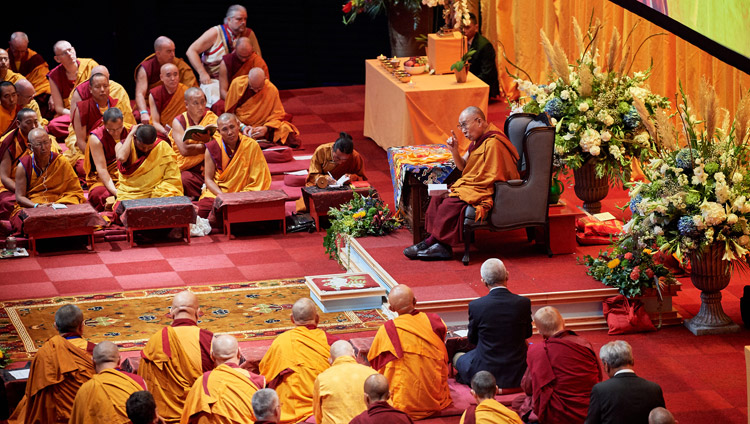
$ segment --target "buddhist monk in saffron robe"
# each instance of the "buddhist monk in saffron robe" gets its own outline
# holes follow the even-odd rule
[[[14,32],[10,38],[8,53],[10,61],[10,70],[24,76],[35,88],[35,97],[46,95],[46,99],[50,93],[50,86],[46,76],[49,72],[49,66],[43,57],[38,53],[33,50],[28,48],[29,40],[27,34],[20,32]]]
[[[185,92],[189,87],[180,82],[179,77],[179,72],[178,67],[170,63],[168,63],[162,66],[160,76],[162,84],[152,89],[148,95],[148,99],[150,111],[150,120],[159,133],[160,138],[167,140],[168,135],[171,130],[171,124],[175,118],[186,111],[184,96]]]
[[[255,424],[276,424],[280,422],[281,413],[280,400],[278,394],[272,389],[268,388],[257,391],[252,398],[252,402],[253,412],[256,418]]]
[[[231,83],[227,94],[226,105],[226,111],[237,115],[241,122],[247,126],[242,132],[257,140],[272,143],[278,143],[287,145],[291,147],[298,147],[302,144],[298,129],[292,124],[284,120],[286,113],[280,99],[278,90],[271,82],[266,79],[263,70],[259,68],[253,68],[247,76],[238,77]]]
[[[524,424],[518,414],[497,401],[494,397],[498,393],[498,389],[496,381],[493,375],[487,371],[480,371],[473,376],[471,383],[471,392],[478,404],[472,405],[463,413],[459,424]],[[557,421],[547,421],[551,423]]]
[[[53,142],[44,129],[34,128],[28,134],[28,142],[33,154],[20,158],[15,175],[15,186],[16,204],[11,214],[11,223],[16,233],[22,233],[22,221],[19,213],[23,208],[50,207],[53,203],[70,204],[80,204],[85,201],[84,194],[74,170],[66,160],[59,154],[52,152],[51,146]]]
[[[97,424],[101,423],[122,424],[129,424],[131,420],[127,417],[126,408],[126,403],[131,394],[138,391],[146,390],[145,382],[140,376],[119,370],[120,358],[118,347],[110,341],[102,341],[96,345],[93,351],[93,361],[96,373],[92,378],[81,386],[76,395],[71,412],[70,424]]]
[[[123,123],[123,113],[117,108],[111,108],[104,112],[102,119],[103,124],[90,133],[85,153],[84,168],[87,186],[89,190],[88,201],[97,211],[105,211],[108,197],[117,195],[117,187],[119,179],[119,174],[115,149],[117,144],[126,138],[130,130],[130,126]]]
[[[50,423],[67,423],[71,415],[71,411],[76,394],[81,386],[95,375],[95,371],[92,356],[94,344],[82,338],[84,322],[83,314],[77,306],[68,304],[59,308],[55,315],[54,326],[59,334],[48,339],[38,351],[32,361],[28,380],[24,397],[10,418],[9,423],[45,424]]]
[[[251,401],[253,394],[265,387],[265,380],[263,376],[255,374],[239,367],[241,354],[236,338],[231,335],[220,335],[215,337],[212,343],[211,356],[214,362],[214,369],[205,373],[196,380],[189,392],[187,398],[180,422],[182,424],[208,424],[212,423],[223,424],[229,423],[236,424],[255,422]]]
[[[457,168],[462,171],[462,176],[450,187],[448,196],[432,197],[426,215],[426,231],[431,234],[427,239],[405,249],[404,254],[410,259],[433,260],[444,260],[451,259],[453,255],[451,245],[461,242],[461,229],[466,207],[470,205],[476,209],[476,220],[486,220],[493,206],[494,183],[498,181],[506,181],[520,178],[517,168],[518,152],[505,135],[495,126],[487,121],[481,109],[471,106],[460,113],[458,126],[466,137],[472,142],[465,154],[461,155],[458,149],[458,141],[454,134],[447,141]]]
[[[266,63],[254,50],[250,38],[242,37],[237,40],[235,50],[231,53],[224,55],[220,64],[219,73],[220,91],[221,99],[226,99],[226,95],[231,82],[238,77],[247,75],[252,68],[259,67],[264,71],[266,78],[270,78],[269,71]]]
[[[368,409],[355,417],[350,422],[350,424],[378,424],[382,423],[397,424],[412,424],[413,420],[406,413],[395,408],[388,403],[390,395],[388,381],[386,377],[381,374],[374,374],[367,378],[364,385],[365,399]]]
[[[269,190],[272,181],[270,171],[262,151],[256,141],[239,133],[240,123],[233,114],[223,114],[218,120],[218,132],[222,138],[218,140],[212,140],[206,145],[205,162],[205,185],[198,204],[198,215],[204,218],[208,218],[216,196],[223,193]]]
[[[48,131],[57,138],[65,138],[68,134],[68,128],[71,122],[70,113],[70,98],[73,91],[76,87],[89,79],[92,73],[92,69],[99,64],[94,59],[77,58],[75,49],[68,41],[60,40],[53,47],[55,54],[54,59],[59,65],[52,69],[47,75],[50,85],[51,96],[50,100],[51,104],[50,109],[54,110],[56,117],[49,122]]]
[[[213,333],[197,326],[200,309],[196,296],[191,291],[183,291],[175,295],[170,312],[174,320],[170,326],[165,327],[150,338],[141,354],[142,359],[137,374],[143,377],[156,402],[158,412],[167,423],[179,423],[187,396],[194,382],[203,374],[213,369],[214,365],[210,355]]]
[[[414,420],[425,418],[450,406],[452,402],[447,382],[449,371],[448,356],[444,341],[448,329],[437,314],[419,312],[416,308],[416,300],[410,288],[402,284],[393,288],[389,294],[390,310],[398,314],[397,318],[386,322],[377,332],[368,355],[368,359],[373,367],[388,378],[392,393],[392,403],[394,407],[407,413]]]
[[[328,358],[331,344],[336,340],[317,327],[319,318],[315,304],[309,298],[301,298],[293,304],[291,319],[296,327],[277,336],[259,364],[260,373],[269,379],[268,387],[275,389],[281,402],[281,423],[296,423],[305,420],[313,414],[313,391],[314,381],[320,373],[329,368]]]
[[[117,201],[134,199],[182,196],[183,190],[179,170],[172,149],[168,143],[157,139],[156,129],[150,125],[140,124],[132,128],[125,141],[118,143],[115,148],[120,176],[117,188]]]
[[[15,72],[10,69],[10,60],[8,52],[4,49],[0,49],[0,81],[8,81],[14,83],[25,77],[21,74]]]
[[[200,197],[204,181],[204,174],[203,167],[206,148],[205,144],[212,139],[206,135],[197,134],[186,139],[184,137],[185,130],[192,126],[208,126],[217,122],[217,116],[206,108],[206,97],[202,90],[191,86],[184,94],[184,102],[186,110],[172,121],[172,128],[169,136],[173,141],[172,146],[181,174],[185,195],[194,198]],[[216,132],[213,139],[217,139],[221,136]]]
[[[44,127],[48,124],[47,120],[43,118],[42,112],[38,103],[34,98],[35,91],[33,86],[27,79],[20,79],[15,83],[18,99],[18,105],[22,108],[28,108],[32,110],[36,113],[38,122],[40,127]]]
[[[21,108],[18,104],[17,90],[12,82],[4,81],[0,83],[0,134],[4,134],[13,129],[17,123],[16,116]]]

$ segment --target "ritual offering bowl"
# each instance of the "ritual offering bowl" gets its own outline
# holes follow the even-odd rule
[[[390,60],[390,64],[396,68],[398,68],[400,65],[400,60],[399,60],[395,57]]]
[[[406,66],[405,64],[404,69],[405,71],[413,75],[421,74],[425,71],[426,65],[410,66]]]
[[[407,73],[406,73],[399,75],[399,80],[403,83],[407,83],[411,81],[411,75]]]

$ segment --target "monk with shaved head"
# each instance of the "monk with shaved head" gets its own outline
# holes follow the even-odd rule
[[[8,131],[12,129],[15,122],[18,111],[22,108],[18,103],[18,99],[17,90],[14,84],[8,81],[2,81],[0,84],[0,134],[4,134]]]
[[[146,385],[142,378],[134,374],[128,373],[119,369],[120,359],[119,349],[115,344],[109,341],[103,341],[96,345],[93,351],[93,361],[97,373],[90,380],[83,384],[76,395],[72,410],[70,422],[78,424],[113,423],[129,423],[126,410],[126,403],[131,394],[146,389]]]
[[[44,127],[49,123],[43,116],[39,104],[35,98],[35,89],[31,82],[26,79],[20,79],[15,84],[17,92],[17,99],[18,105],[22,108],[28,108],[32,110],[36,113],[39,126]]]
[[[150,113],[150,122],[159,132],[160,138],[167,139],[170,132],[172,123],[175,118],[186,111],[184,100],[184,95],[186,91],[190,87],[179,81],[179,68],[175,65],[171,63],[167,63],[161,66],[160,75],[160,81],[163,83],[150,90],[148,97],[148,101]]]
[[[45,106],[50,93],[50,86],[47,77],[49,70],[49,66],[43,57],[38,53],[28,47],[29,43],[29,37],[23,32],[15,32],[11,34],[7,51],[9,58],[9,67],[11,71],[20,74],[32,84],[35,89],[35,95],[44,100]]]
[[[173,319],[171,325],[164,327],[151,337],[142,352],[138,374],[143,377],[156,402],[159,413],[167,423],[179,422],[188,392],[196,380],[204,373],[214,368],[214,360],[211,355],[211,348],[213,333],[207,330],[199,328],[197,324],[201,314],[197,296],[185,289],[174,296],[170,313]]]
[[[314,302],[308,298],[301,298],[295,302],[292,308],[291,321],[296,327],[277,336],[259,364],[260,373],[269,379],[269,387],[277,391],[281,404],[281,423],[295,423],[306,420],[313,414],[313,386],[319,374],[329,368],[329,360],[330,346],[336,339],[317,327],[319,320],[318,310]]]
[[[204,374],[196,380],[188,394],[184,409],[182,414],[181,423],[246,423],[255,421],[252,409],[251,399],[254,393],[265,387],[265,380],[263,376],[252,373],[239,367],[240,351],[236,338],[231,335],[218,335],[213,339],[211,355],[215,366],[213,370]]]
[[[228,54],[224,55],[219,68],[219,78],[221,99],[226,99],[227,92],[230,84],[235,79],[241,76],[247,75],[252,68],[258,67],[264,71],[266,78],[270,78],[266,62],[254,51],[250,39],[246,37],[242,37],[237,40],[234,51]]]
[[[367,410],[354,417],[349,424],[378,424],[382,423],[397,424],[410,424],[414,422],[407,414],[395,408],[389,404],[388,400],[390,396],[388,379],[381,374],[377,373],[370,376],[365,380],[364,387],[364,401],[367,406]]]
[[[4,49],[0,49],[0,81],[8,81],[14,83],[19,80],[25,78],[22,74],[14,72],[10,68],[10,60],[8,52]]]
[[[448,356],[444,341],[448,329],[441,318],[435,314],[421,312],[416,309],[416,299],[412,291],[408,286],[401,284],[391,290],[388,297],[389,309],[398,315],[395,319],[387,321],[377,332],[368,355],[371,365],[388,379],[392,393],[391,401],[394,407],[405,412],[414,420],[425,418],[450,406],[452,402],[447,382],[449,371]]]

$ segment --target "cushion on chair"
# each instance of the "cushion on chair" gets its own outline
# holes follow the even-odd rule
[[[294,160],[293,152],[291,148],[286,146],[281,146],[277,147],[274,147],[263,150],[263,154],[265,158],[267,163],[282,163],[289,162]]]

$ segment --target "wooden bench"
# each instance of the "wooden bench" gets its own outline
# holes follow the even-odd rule
[[[231,238],[231,225],[235,223],[252,222],[272,220],[281,220],[282,233],[286,234],[285,215],[285,203],[290,197],[282,190],[265,190],[263,191],[253,191],[233,193],[223,193],[217,196],[214,205],[214,212],[220,211],[223,222],[224,233],[228,239]]]
[[[153,198],[126,200],[119,203],[116,212],[127,231],[127,238],[132,248],[134,244],[133,232],[141,230],[168,228],[182,228],[188,243],[190,243],[190,232],[189,225],[196,222],[197,215],[194,206],[188,197],[183,196],[175,197]]]
[[[91,251],[95,249],[94,231],[96,227],[105,225],[106,223],[89,203],[73,205],[68,205],[64,208],[58,209],[48,206],[33,208],[25,208],[20,212],[20,216],[23,221],[23,232],[29,237],[29,246],[32,255],[36,255],[36,240],[42,239],[79,236],[84,235],[89,237]]]

